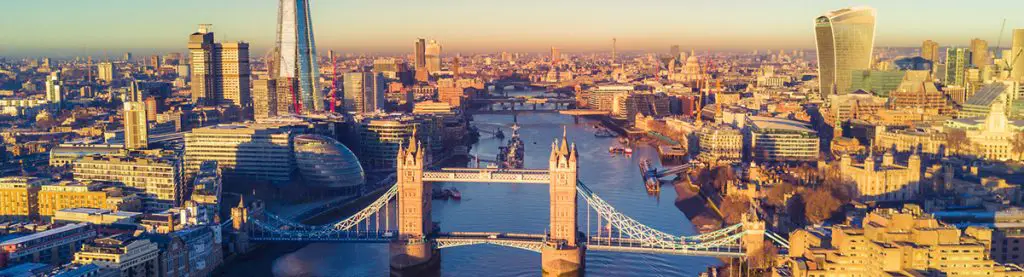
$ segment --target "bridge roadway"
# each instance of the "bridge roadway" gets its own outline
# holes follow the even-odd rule
[[[499,181],[505,183],[548,184],[550,181],[549,170],[517,169],[481,168],[443,168],[438,171],[427,171],[423,172],[423,181],[428,182],[471,182],[482,183]]]

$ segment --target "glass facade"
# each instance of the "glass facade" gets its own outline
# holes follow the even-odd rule
[[[310,13],[308,0],[280,0],[276,62],[277,64],[278,78],[298,78],[298,86],[295,92],[302,109],[296,113],[308,113],[324,110],[323,97],[318,83],[319,73],[312,21]]]
[[[820,91],[824,100],[829,94],[840,93],[851,85],[852,70],[869,70],[872,57],[875,23],[875,10],[870,8],[848,8],[830,12],[815,19],[815,26],[820,86]]]
[[[294,142],[294,148],[296,163],[300,173],[308,186],[343,190],[348,194],[357,194],[365,183],[365,175],[359,160],[353,152],[337,141],[328,137],[317,135],[306,134],[295,137]]]

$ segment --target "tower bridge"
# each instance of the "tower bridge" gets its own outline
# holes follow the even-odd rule
[[[741,223],[703,234],[685,236],[669,234],[647,226],[618,211],[586,186],[579,178],[576,147],[563,136],[561,142],[553,142],[548,169],[446,168],[425,170],[425,148],[413,138],[407,147],[399,147],[396,183],[367,207],[346,219],[326,225],[306,225],[266,212],[251,212],[244,205],[232,209],[232,227],[241,237],[251,241],[274,242],[289,241],[388,244],[391,254],[391,268],[393,272],[411,272],[436,266],[440,257],[439,249],[482,244],[505,246],[540,253],[543,273],[558,276],[580,274],[583,270],[586,251],[649,253],[696,256],[741,257],[755,253],[762,247],[766,238],[784,247],[789,246],[781,237],[765,230],[764,223],[755,218],[744,217]],[[550,198],[549,225],[545,233],[527,234],[496,232],[441,232],[431,217],[432,199],[432,182],[513,183],[548,185]],[[581,210],[587,214],[582,218],[579,214]]]

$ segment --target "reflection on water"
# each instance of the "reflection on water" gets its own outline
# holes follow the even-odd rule
[[[580,179],[599,195],[621,212],[651,227],[673,234],[694,234],[694,228],[687,219],[673,204],[675,193],[673,186],[664,186],[660,197],[647,195],[636,164],[642,157],[657,161],[656,149],[645,146],[638,147],[633,157],[611,156],[607,151],[608,147],[617,143],[613,138],[594,138],[593,121],[583,120],[574,126],[572,117],[550,113],[523,113],[518,116],[521,136],[526,144],[526,168],[546,168],[552,141],[562,136],[562,126],[566,125],[569,139],[577,144],[580,158]],[[548,225],[548,188],[543,185],[519,184],[446,184],[438,183],[434,185],[457,187],[463,194],[462,201],[447,201],[435,200],[433,204],[433,220],[441,222],[441,231],[471,231],[544,233]],[[387,276],[389,255],[385,244],[339,244],[317,243],[280,257],[272,263],[275,276]],[[540,254],[517,249],[486,245],[442,249],[441,275],[446,276],[536,276],[540,274]],[[713,258],[589,251],[586,255],[586,273],[591,276],[695,276],[709,265],[717,263]],[[507,131],[512,122],[512,115],[474,115],[474,124],[482,128],[491,129],[500,125]],[[503,141],[485,135],[473,148],[473,154],[492,160]],[[580,229],[587,228],[586,203],[580,199]],[[596,217],[592,215],[591,231],[596,229]]]

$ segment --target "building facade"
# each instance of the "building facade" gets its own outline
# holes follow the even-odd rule
[[[313,24],[308,0],[279,0],[279,8],[277,30],[277,38],[275,52],[274,65],[271,70],[272,74],[275,78],[287,78],[294,79],[297,85],[294,90],[293,96],[297,101],[300,107],[295,113],[305,114],[324,110],[324,99],[319,82],[319,75],[318,60],[314,37]]]
[[[181,205],[185,188],[183,184],[185,178],[181,159],[172,153],[159,153],[124,152],[113,155],[96,155],[84,157],[72,163],[72,171],[75,179],[81,181],[104,181],[122,184],[142,190],[143,202],[146,211],[158,211]]]
[[[819,75],[819,90],[824,98],[831,94],[841,93],[845,89],[850,87],[853,70],[866,70],[870,68],[874,43],[875,19],[875,9],[863,7],[856,7],[832,11],[815,19],[815,28]]]
[[[217,161],[225,177],[231,179],[247,179],[269,181],[273,183],[284,183],[291,180],[291,174],[295,168],[291,143],[292,132],[301,131],[294,126],[269,123],[256,123],[252,124],[225,124],[214,126],[194,129],[189,133],[185,134],[185,148],[184,161],[186,172],[191,174],[199,171],[203,161]]]
[[[17,219],[26,220],[33,219],[38,217],[38,193],[42,185],[49,184],[48,180],[31,177],[12,176],[0,178],[0,199],[4,199],[0,203],[0,218],[9,219]]]
[[[784,119],[768,117],[750,116],[747,120],[748,136],[750,156],[757,162],[805,162],[818,160],[820,146],[820,141],[817,132],[811,129],[809,125],[802,122]]]
[[[858,199],[866,201],[914,201],[920,192],[921,168],[921,159],[916,153],[911,155],[905,165],[896,164],[892,153],[888,150],[884,155],[881,163],[876,163],[874,155],[868,155],[861,164],[853,164],[852,158],[848,155],[843,155],[840,160],[840,172],[845,176],[853,180],[856,185],[856,191],[855,195]]]

